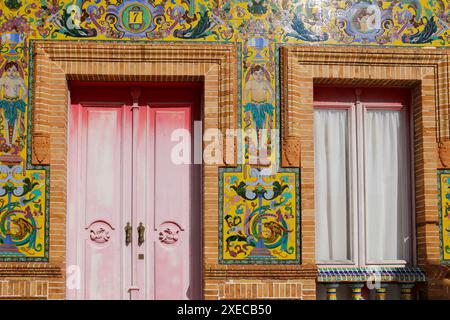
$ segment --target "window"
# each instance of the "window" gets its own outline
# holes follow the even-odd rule
[[[358,102],[324,103],[315,103],[314,115],[315,153],[315,199],[316,221],[316,258],[319,264],[350,265],[362,266],[375,265],[404,265],[412,263],[412,239],[411,224],[412,212],[410,132],[410,117],[407,105],[403,103]]]

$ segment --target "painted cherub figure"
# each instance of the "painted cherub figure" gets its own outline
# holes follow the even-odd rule
[[[247,82],[244,88],[244,110],[246,114],[251,114],[252,119],[257,133],[257,138],[258,152],[260,152],[262,147],[261,145],[262,131],[260,131],[267,128],[267,119],[269,119],[268,137],[268,144],[270,143],[270,139],[271,119],[272,121],[274,106],[273,108],[274,94],[269,80],[266,75],[265,70],[261,65],[256,65],[251,67],[249,72],[250,78]]]
[[[27,96],[27,91],[23,79],[18,74],[19,68],[17,62],[11,61],[5,64],[5,68],[6,76],[0,78],[0,109],[3,109],[7,136],[6,138],[8,147],[12,145],[16,139],[18,123],[19,119],[23,122],[26,103],[24,101]],[[19,111],[21,113],[19,118]]]

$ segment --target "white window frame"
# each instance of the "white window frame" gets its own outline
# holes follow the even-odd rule
[[[371,266],[396,267],[416,264],[416,239],[414,230],[415,222],[415,208],[414,153],[413,120],[412,113],[408,105],[396,102],[370,103],[362,103],[358,100],[354,102],[314,102],[314,109],[325,109],[340,110],[344,109],[348,111],[349,140],[349,161],[350,175],[349,180],[351,184],[349,188],[350,204],[350,225],[349,230],[351,230],[350,239],[351,246],[350,250],[351,260],[337,261],[316,261],[317,265],[322,266],[331,266],[340,267],[357,266],[362,267]],[[408,227],[411,240],[409,256],[409,261],[401,260],[368,261],[367,257],[368,247],[366,217],[365,165],[365,125],[367,110],[378,110],[392,110],[405,112],[401,115],[406,119],[406,123],[405,134],[407,134],[408,144],[407,142],[409,158],[408,167],[410,185],[409,200],[409,208]],[[362,193],[357,191],[362,189]]]

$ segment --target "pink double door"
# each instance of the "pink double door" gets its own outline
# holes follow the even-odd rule
[[[191,132],[191,109],[190,105],[172,107],[166,105],[159,107],[106,103],[91,104],[73,103],[71,107],[69,127],[67,247],[67,298],[73,299],[200,299],[199,253],[197,249],[199,229],[193,215],[199,213],[193,201],[192,191],[194,172],[190,164],[185,164],[172,160],[180,153],[173,151],[176,144],[172,139],[173,132]]]

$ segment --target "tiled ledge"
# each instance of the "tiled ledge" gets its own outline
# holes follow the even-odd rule
[[[351,282],[356,282],[367,281],[376,276],[380,282],[426,282],[426,275],[419,267],[367,267],[363,268],[357,267],[319,267],[318,273],[317,282],[322,283]]]

